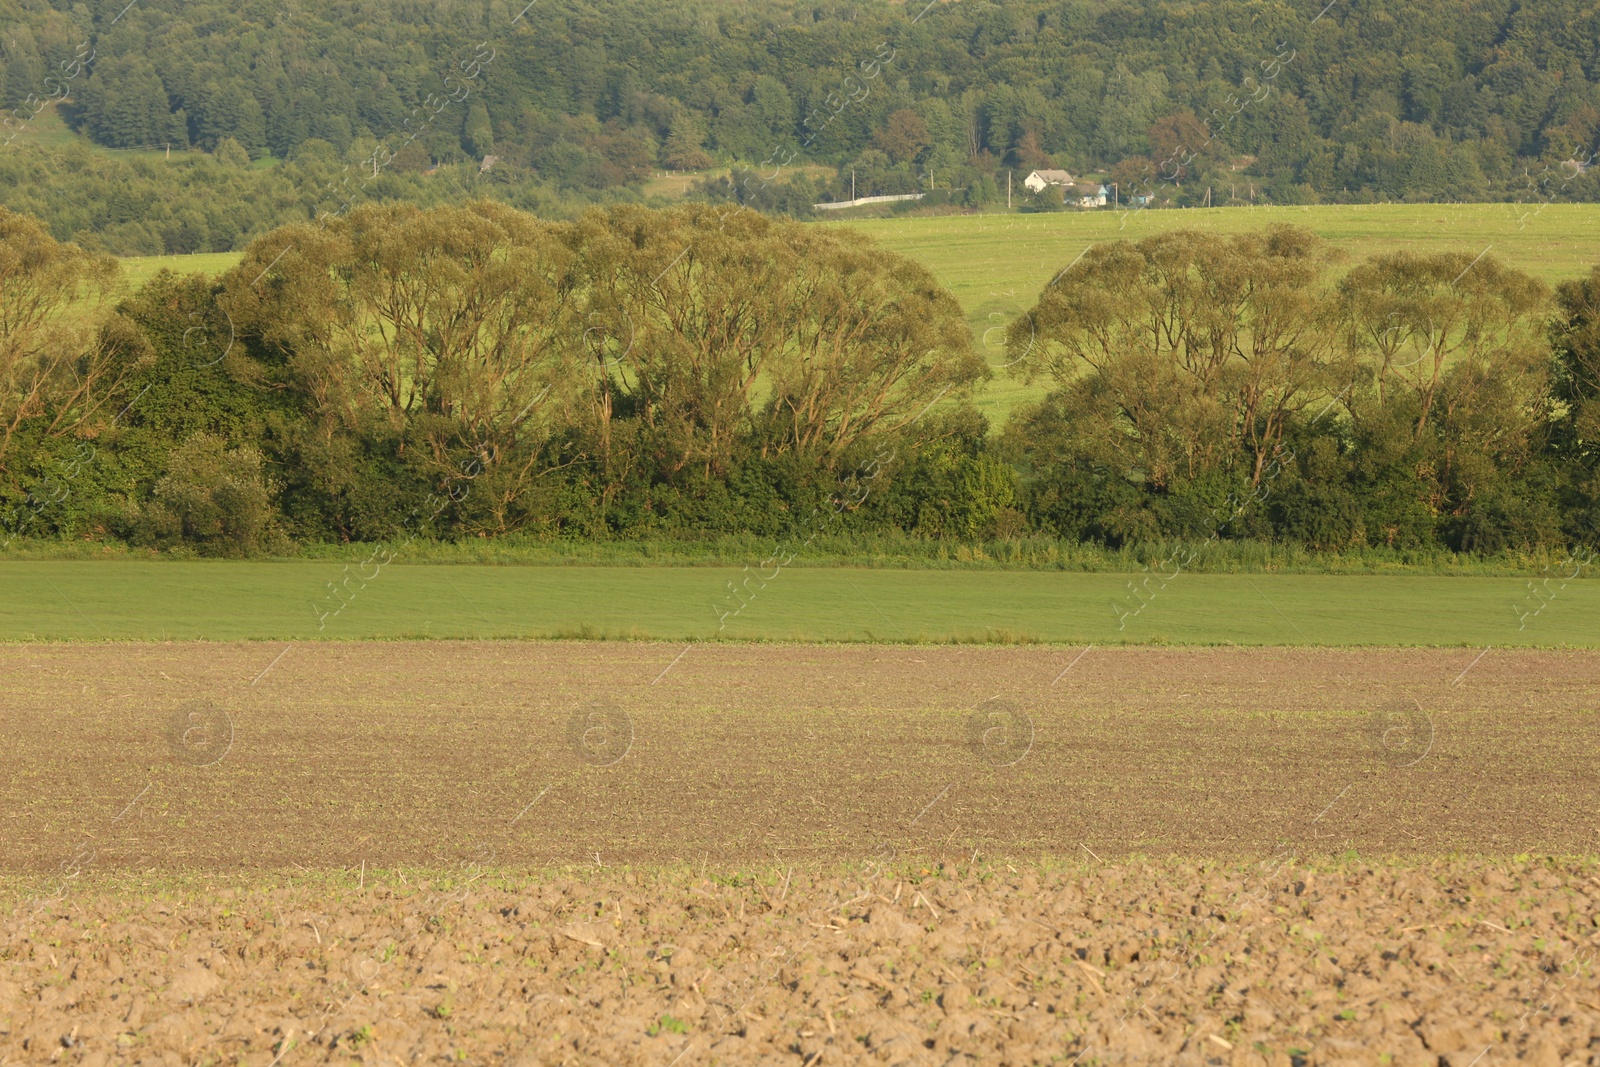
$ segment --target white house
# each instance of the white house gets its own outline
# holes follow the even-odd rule
[[[1024,181],[1024,187],[1037,194],[1049,186],[1070,186],[1077,180],[1068,172],[1064,170],[1033,170]]]
[[[1074,184],[1065,190],[1066,199],[1069,204],[1075,199],[1079,207],[1094,208],[1107,206],[1109,195],[1109,188],[1103,184]]]

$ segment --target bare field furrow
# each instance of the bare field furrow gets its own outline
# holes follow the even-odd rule
[[[1415,1067],[1521,1060],[1533,1064],[1591,1063],[1600,1041],[1593,957],[1600,946],[1600,884],[1593,862],[1424,862],[1415,866],[1136,864],[939,863],[898,858],[827,870],[780,868],[567,871],[514,876],[491,870],[383,871],[261,882],[231,878],[85,886],[70,898],[26,904],[0,927],[9,966],[0,982],[0,1055],[18,1063],[445,1063],[667,1067],[672,1064],[1392,1064]]]
[[[0,645],[8,760],[1,767],[0,1064],[472,1063],[489,1065],[1176,1064],[1469,1066],[1513,1059],[1547,1067],[1600,1063],[1595,957],[1600,947],[1600,746],[1594,705],[1600,653],[1479,650],[1210,649],[416,642],[412,644]]]
[[[1197,855],[1251,859],[1287,850],[1301,854],[1592,853],[1600,850],[1600,738],[1594,700],[1600,653],[1526,651],[968,648],[423,642],[349,645],[4,646],[0,655],[10,754],[0,786],[5,823],[0,855],[9,870],[45,873],[88,848],[97,868],[237,869],[450,863],[492,855],[498,863],[852,860],[883,846],[953,855]]]

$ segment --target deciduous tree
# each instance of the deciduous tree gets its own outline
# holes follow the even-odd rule
[[[139,339],[113,327],[103,328],[106,299],[113,294],[120,267],[113,258],[54,240],[35,219],[0,208],[0,470],[6,469],[16,437],[29,425],[36,437],[62,437],[87,430],[140,353]]]

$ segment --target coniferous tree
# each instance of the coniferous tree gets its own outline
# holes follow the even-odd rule
[[[172,139],[172,116],[164,86],[152,63],[142,56],[110,57],[97,66],[85,86],[84,114],[87,127],[96,139],[111,146],[126,148],[163,145]]]

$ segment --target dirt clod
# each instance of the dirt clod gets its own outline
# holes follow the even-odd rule
[[[1594,861],[1533,859],[1370,863],[1348,860],[1309,869],[1184,863],[939,865],[926,874],[884,867],[714,870],[635,869],[632,886],[610,870],[524,876],[487,869],[468,892],[421,889],[451,881],[377,870],[299,880],[240,875],[227,909],[214,907],[214,884],[89,882],[39,915],[12,894],[0,941],[0,1054],[20,1063],[192,1062],[203,1050],[217,1063],[420,1062],[617,1064],[664,1067],[692,1046],[704,1063],[1050,1063],[1449,1064],[1464,1067],[1482,1054],[1539,1065],[1587,1063],[1600,1048],[1594,969],[1600,938],[1587,918],[1600,898]],[[595,920],[595,901],[649,901],[607,910]],[[1517,925],[1479,921],[1482,915],[1518,916]]]

